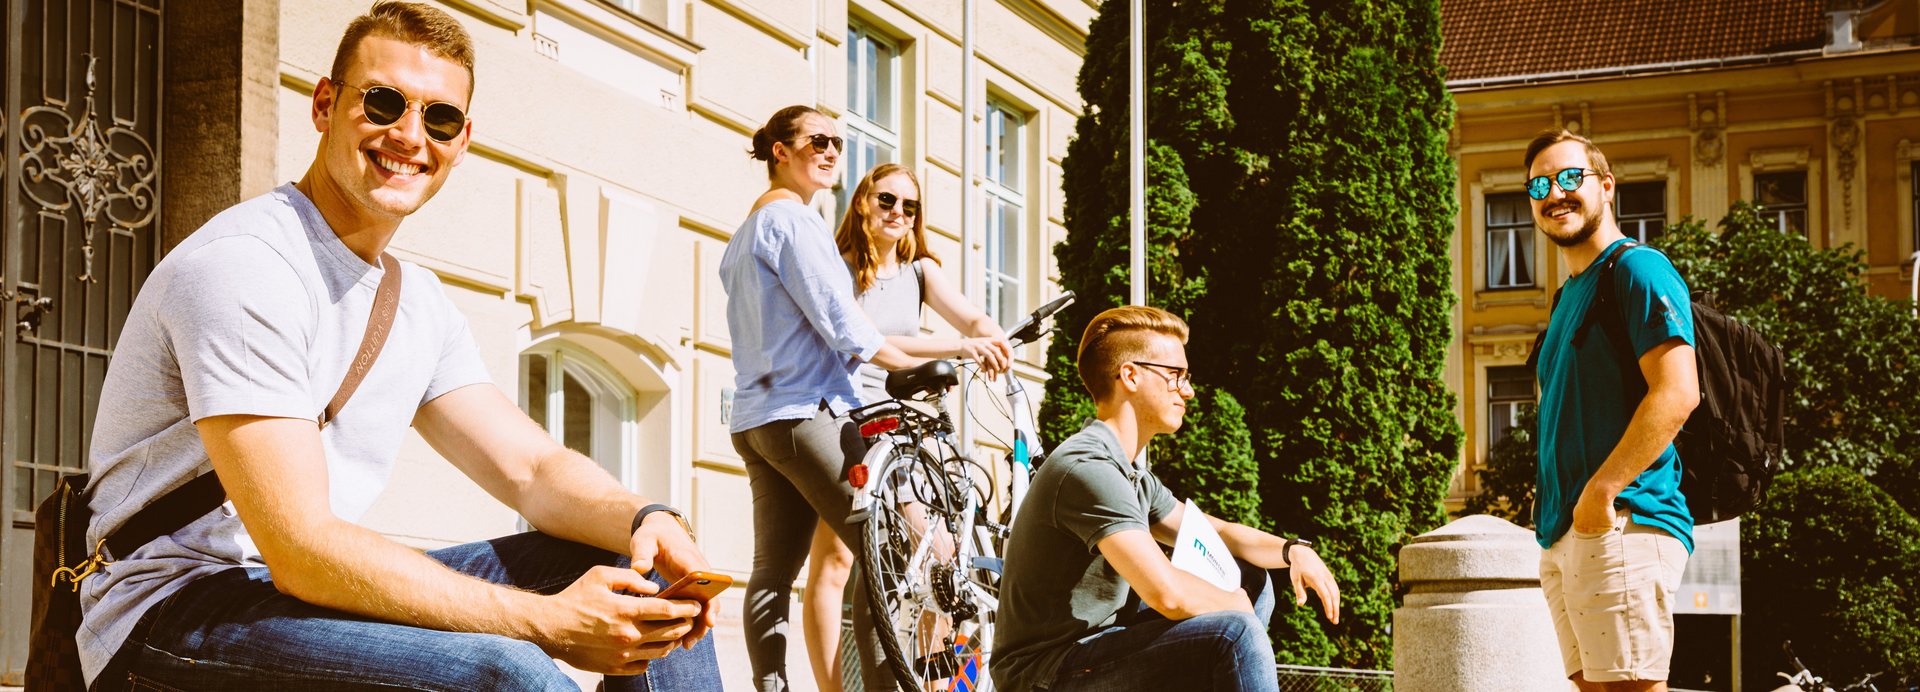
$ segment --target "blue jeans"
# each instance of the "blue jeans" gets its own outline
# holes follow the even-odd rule
[[[1203,690],[1229,691],[1278,689],[1276,663],[1268,628],[1274,605],[1272,580],[1265,570],[1241,561],[1242,584],[1254,605],[1255,614],[1236,611],[1210,613],[1179,621],[1169,620],[1131,596],[1116,623],[1080,639],[1068,652],[1050,687],[1053,692]]]
[[[235,568],[198,579],[150,609],[93,685],[93,689],[271,690],[278,692],[313,690],[578,690],[579,686],[558,669],[554,661],[535,644],[496,635],[440,631],[377,621],[309,604],[277,591],[266,568]],[[455,546],[426,553],[456,571],[494,583],[545,594],[558,593],[594,565],[627,566],[628,557],[535,532]],[[721,690],[721,680],[710,635],[691,650],[679,650],[650,664],[642,676],[606,678],[606,690]],[[656,572],[646,576],[665,587]]]

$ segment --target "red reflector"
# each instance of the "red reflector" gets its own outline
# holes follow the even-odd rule
[[[863,488],[868,481],[869,477],[869,469],[864,463],[854,465],[849,469],[848,478],[850,485],[855,489]]]
[[[900,427],[900,421],[898,417],[888,417],[868,421],[860,426],[860,434],[864,437],[870,437],[894,431]]]

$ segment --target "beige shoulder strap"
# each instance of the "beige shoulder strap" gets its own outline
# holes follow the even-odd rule
[[[318,419],[320,427],[324,428],[336,417],[370,370],[384,346],[397,313],[403,272],[396,259],[384,251],[380,258],[383,275],[378,285],[367,328],[359,348],[340,387]]]

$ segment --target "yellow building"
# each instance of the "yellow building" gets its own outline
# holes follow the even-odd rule
[[[854,150],[843,159],[851,181],[882,160],[907,164],[921,177],[932,247],[972,299],[1003,319],[1029,311],[1057,294],[1051,247],[1062,238],[1061,161],[1081,106],[1075,83],[1095,5],[1084,0],[433,0],[462,22],[477,42],[473,149],[438,196],[402,226],[392,251],[437,272],[467,317],[496,382],[568,445],[589,453],[631,487],[687,510],[708,558],[743,584],[751,565],[751,496],[726,428],[732,382],[725,305],[716,267],[726,241],[766,185],[765,168],[747,157],[751,133],[781,106],[806,103],[837,117]],[[81,470],[98,378],[138,280],[166,249],[218,210],[302,175],[319,141],[309,118],[311,90],[328,69],[342,30],[371,0],[8,0],[9,42],[23,58],[5,65],[9,105],[52,107],[63,127],[96,121],[116,152],[150,151],[160,164],[144,178],[146,206],[135,209],[123,194],[100,219],[57,203],[95,193],[59,179],[33,198],[11,195],[5,255],[7,296],[50,297],[54,307],[19,313],[35,325],[7,343],[0,427],[9,458],[0,485],[12,521],[0,536],[0,682],[18,681],[25,649],[32,508],[59,472]],[[365,522],[401,542],[427,548],[517,532],[520,520],[415,439],[408,441],[388,492]],[[728,687],[748,688],[739,587],[722,599],[721,659]],[[792,679],[803,690],[812,684],[796,627],[790,648]],[[1039,383],[1043,343],[1022,352],[1018,375]],[[76,281],[82,256],[108,280]],[[818,206],[837,225],[836,200],[823,194]],[[11,155],[5,182],[22,181],[19,160]],[[138,198],[141,179],[108,186]],[[962,231],[963,189],[972,208]]]
[[[1545,4],[1516,0],[1448,0],[1443,3],[1443,62],[1458,111],[1452,146],[1459,170],[1459,215],[1453,256],[1459,297],[1451,368],[1468,440],[1450,500],[1478,492],[1473,471],[1483,464],[1489,444],[1534,397],[1533,375],[1524,365],[1533,337],[1546,326],[1550,297],[1568,274],[1553,244],[1539,239],[1524,190],[1523,148],[1539,130],[1559,125],[1592,138],[1607,155],[1619,186],[1616,211],[1624,232],[1645,239],[1689,215],[1716,224],[1734,199],[1757,201],[1782,232],[1802,234],[1818,249],[1851,245],[1865,250],[1874,294],[1906,298],[1920,227],[1920,21],[1920,1],[1898,0],[1874,3],[1810,0],[1721,0]]]

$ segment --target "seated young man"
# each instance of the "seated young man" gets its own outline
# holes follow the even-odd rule
[[[211,469],[230,503],[120,556],[81,584],[80,657],[92,689],[317,689],[578,690],[552,659],[609,676],[606,689],[719,689],[718,668],[707,632],[714,614],[695,600],[652,598],[663,582],[709,566],[676,512],[627,490],[592,460],[559,445],[493,384],[465,320],[431,271],[384,255],[403,220],[430,200],[465,154],[472,132],[473,44],[458,20],[426,4],[380,2],[348,26],[329,74],[316,81],[310,114],[321,141],[305,177],[222,212],[167,253],[136,297],[103,386],[91,451],[94,540],[118,533],[141,510]],[[383,492],[410,427],[461,471],[540,531],[422,553],[356,523]],[[316,421],[355,363],[385,272],[402,272],[394,318],[362,384],[325,425]]]
[[[1181,319],[1156,307],[1128,306],[1105,311],[1088,324],[1078,353],[1078,373],[1097,404],[1097,419],[1058,445],[1035,476],[1017,517],[1006,557],[996,659],[991,669],[996,684],[1007,690],[1276,690],[1275,656],[1267,632],[1273,601],[1266,569],[1289,568],[1296,604],[1305,604],[1308,588],[1319,594],[1328,620],[1338,623],[1338,589],[1324,563],[1306,543],[1206,516],[1242,567],[1243,587],[1228,592],[1174,566],[1158,544],[1172,544],[1181,526],[1181,505],[1149,470],[1134,462],[1153,436],[1178,431],[1192,391],[1184,346],[1189,330]],[[1125,608],[1131,588],[1145,608]]]

